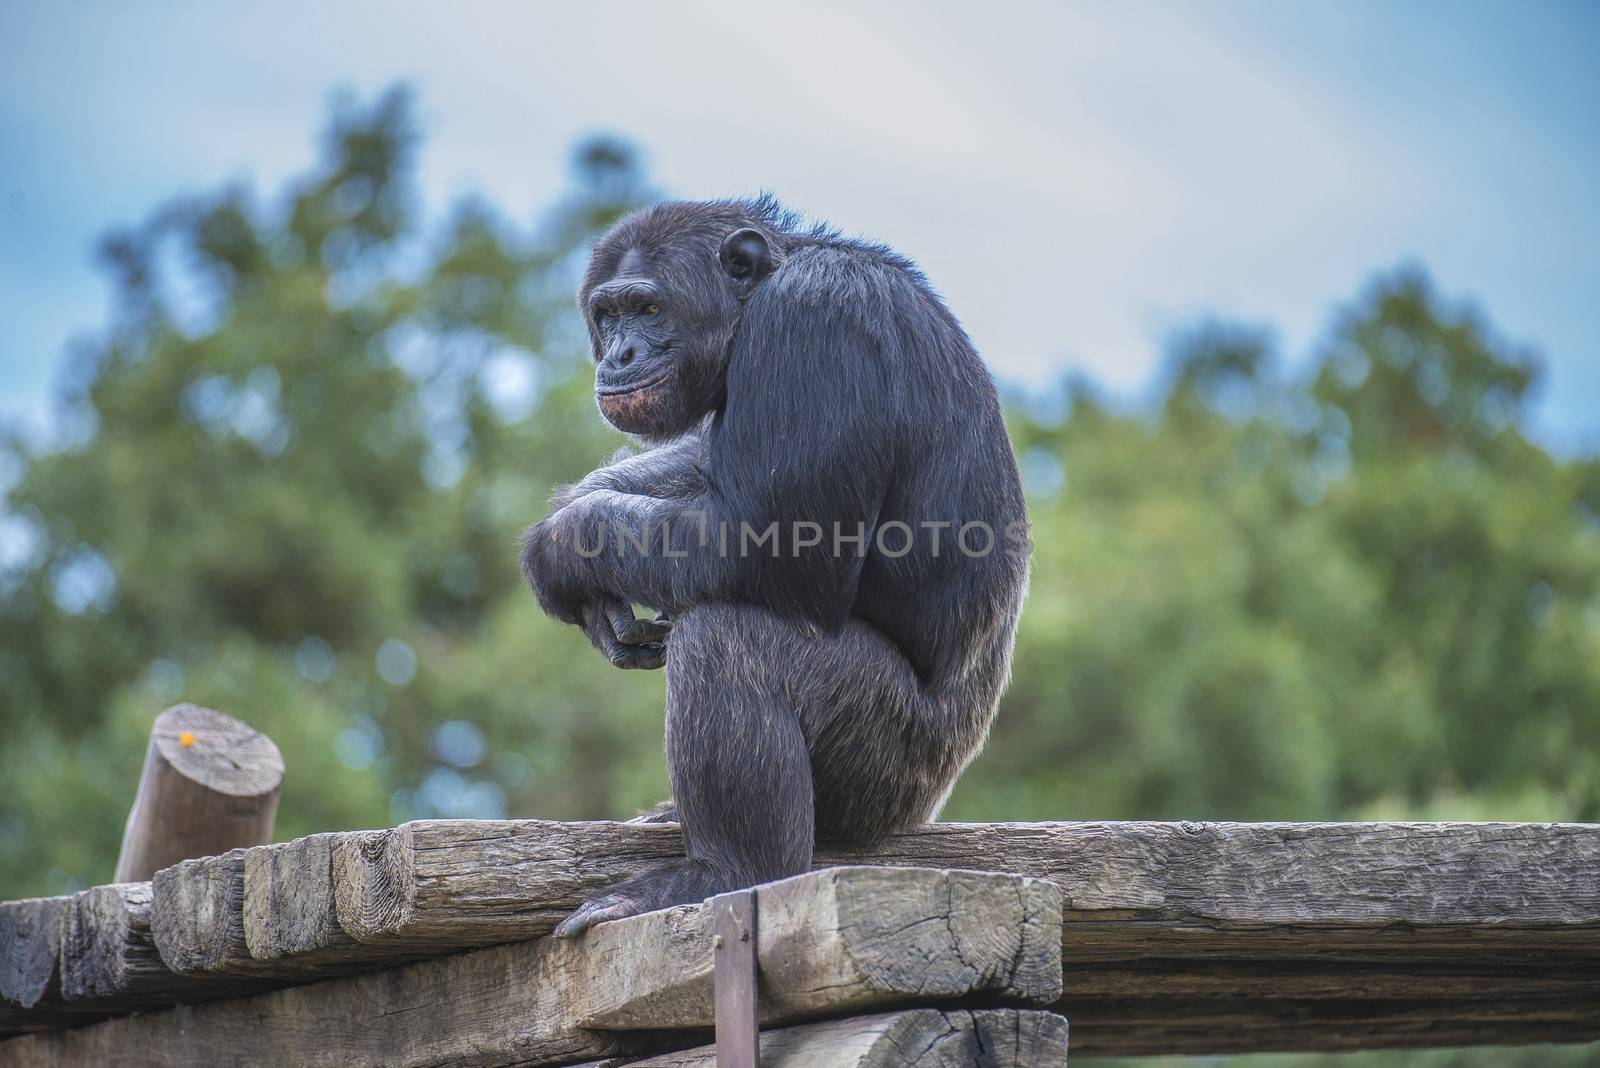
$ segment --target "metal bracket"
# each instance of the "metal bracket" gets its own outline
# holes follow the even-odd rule
[[[759,1045],[756,940],[756,897],[753,889],[718,895],[709,902],[712,914],[716,1068],[759,1068]]]

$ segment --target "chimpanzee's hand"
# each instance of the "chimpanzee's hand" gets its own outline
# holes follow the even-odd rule
[[[641,620],[634,617],[631,606],[621,601],[599,601],[584,605],[582,626],[593,644],[617,667],[623,669],[656,669],[664,666],[670,622],[664,614],[653,620]]]

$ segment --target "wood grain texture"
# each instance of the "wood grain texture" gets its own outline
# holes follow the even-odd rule
[[[176,977],[162,964],[149,929],[150,883],[101,885],[73,895],[64,908],[61,923],[61,985],[63,996],[69,1000],[119,1004],[124,997],[131,1000],[130,1008],[151,1004],[151,997],[164,998],[174,990]]]
[[[1229,1028],[1191,1021],[1180,1040],[1184,1049],[1308,1049],[1427,1044],[1427,1030],[1412,1019],[1381,1027],[1384,997],[1430,1005],[1456,1041],[1522,1041],[1547,1009],[1563,1018],[1551,1034],[1567,1042],[1600,1037],[1592,1022],[1572,1018],[1572,1006],[1600,1003],[1600,827],[1556,824],[1045,824],[927,825],[863,854],[822,853],[817,860],[991,868],[1050,879],[1065,895],[1066,997],[1057,1008],[1086,1028],[1118,997],[1147,996],[1152,1018],[1194,999],[1296,1024],[1271,1027],[1230,1047]],[[440,821],[406,825],[346,856],[346,873],[370,865],[377,874],[344,879],[339,915],[360,936],[402,941],[412,932],[435,945],[542,932],[611,878],[676,847],[669,825],[547,824],[536,821]],[[1500,998],[1530,1014],[1528,1026],[1481,1018],[1485,1003]],[[606,856],[605,871],[586,870],[585,857]],[[1342,1011],[1369,1014],[1344,1031]],[[554,906],[546,910],[505,905],[538,900]],[[384,888],[375,902],[366,887]],[[1304,1005],[1326,1000],[1319,1013]]]
[[[0,1034],[44,1030],[101,1020],[108,1014],[65,1002],[61,995],[59,975],[60,928],[62,916],[70,895],[0,903]]]
[[[257,960],[250,955],[245,930],[245,849],[236,849],[219,856],[187,860],[158,872],[152,882],[151,927],[157,950],[169,970],[191,976],[225,976],[289,982],[305,982],[372,968],[372,962],[357,953],[353,959],[338,961],[291,959]]]
[[[1472,959],[1496,951],[1547,950],[1593,960],[1600,949],[1600,826],[1550,824],[1333,824],[1038,823],[1030,824],[933,824],[896,836],[870,852],[820,852],[816,865],[862,863],[1003,871],[1052,880],[1066,896],[1068,959],[1074,962],[1224,955],[1284,959]],[[337,850],[337,915],[342,928],[362,942],[411,940],[444,948],[539,936],[586,897],[647,862],[680,853],[675,825],[444,820],[410,823]]]
[[[248,725],[210,709],[184,704],[167,709],[155,720],[137,793],[127,821],[114,879],[120,883],[146,881],[161,869],[185,859],[223,853],[232,848],[270,842],[284,769],[281,755],[271,740]]]
[[[913,1009],[895,1013],[822,1022],[762,1032],[760,1044],[762,1063],[773,1068],[973,1068],[1056,1068],[1067,1065],[1068,1020],[1052,1013],[1032,1010]],[[718,1068],[714,1046],[699,1047],[640,1059],[616,1059],[586,1063],[575,1068]]]
[[[69,897],[60,896],[0,902],[0,1000],[25,1008],[33,1007],[59,991],[58,970],[61,913]]]
[[[938,998],[985,992],[1044,1005],[1059,997],[1061,977],[1059,895],[1044,881],[978,872],[853,867],[829,869],[758,887],[756,895],[759,1017],[764,1027],[912,997]],[[607,933],[606,944],[615,938],[641,961],[671,960],[672,972],[637,968],[619,958],[612,973],[575,986],[571,999],[584,1026],[612,1029],[643,1029],[667,1026],[661,1020],[684,1019],[683,1027],[709,1024],[714,1018],[710,910],[702,905],[633,918],[620,934]]]
[[[1241,998],[1119,999],[1063,1004],[1071,1012],[1073,1053],[1078,1056],[1125,1056],[1302,1051],[1342,1051],[1591,1042],[1600,1039],[1600,1005],[1593,1000],[1569,1002],[1504,997],[1457,1003],[1403,998],[1318,1000]]]
[[[897,837],[865,856],[908,866],[1012,869],[1051,880],[1065,899],[1063,994],[1055,1009],[1072,1017],[1077,1046],[1131,1052],[1357,1048],[1600,1039],[1591,1006],[1600,1004],[1600,827],[1577,825],[1472,824],[1112,824],[932,825]],[[325,835],[246,853],[246,947],[310,976],[544,933],[583,898],[653,859],[679,854],[675,826],[541,821],[427,821],[386,831]],[[672,947],[669,923],[649,935]]]
[[[650,1052],[664,1041],[648,1031],[620,1032],[605,1027],[704,1029],[712,1023],[710,917],[705,905],[671,909],[600,926],[581,939],[508,944],[363,975],[210,1004],[128,1017],[82,1028],[14,1039],[0,1047],[0,1063],[22,1066],[115,1063],[128,1066],[192,1064],[363,1066],[556,1064],[591,1058]],[[909,1001],[941,1001],[977,994],[1038,1004],[1059,994],[1059,895],[1039,882],[988,874],[853,868],[809,874],[760,888],[758,941],[764,1020],[779,1023],[877,1010]],[[700,1042],[697,1029],[676,1041]]]
[[[217,856],[186,860],[157,872],[152,882],[151,930],[162,961],[174,972],[193,975],[248,970],[261,965],[250,957],[244,938],[243,911],[245,849],[239,848]]]
[[[346,843],[356,843],[386,832],[358,831],[316,834],[285,843],[246,849],[244,856],[244,899],[242,923],[247,951],[253,960],[278,964],[283,975],[329,976],[436,955],[450,948],[418,943],[362,946],[342,928],[336,916],[333,863],[336,849]]]
[[[652,861],[682,856],[681,834],[675,824],[644,825],[602,821],[567,823],[537,820],[439,820],[413,822],[361,838],[345,838],[335,851],[333,872],[340,926],[357,940],[370,944],[394,943],[455,948],[542,936],[587,898]]]
[[[73,895],[63,908],[61,922],[60,987],[64,1001],[97,1011],[134,1012],[184,1002],[233,996],[259,990],[261,983],[243,978],[193,978],[175,974],[162,963],[150,926],[151,883],[101,885]]]
[[[103,1020],[114,1014],[89,1010],[73,1006],[56,999],[47,999],[25,1009],[0,1001],[0,1038],[12,1035],[49,1031]],[[6,1062],[0,1054],[0,1066]]]

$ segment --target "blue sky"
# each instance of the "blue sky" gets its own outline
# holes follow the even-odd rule
[[[563,187],[571,143],[600,128],[640,143],[658,186],[694,198],[770,189],[802,211],[893,244],[922,262],[1000,376],[1027,387],[1076,368],[1128,397],[1149,385],[1168,333],[1207,313],[1273,325],[1291,359],[1306,357],[1334,308],[1375,271],[1411,261],[1427,266],[1444,294],[1478,300],[1505,336],[1536,348],[1549,371],[1534,411],[1537,436],[1562,451],[1600,449],[1600,5],[1590,2],[1223,3],[754,5],[666,4],[92,3],[0,0],[0,415],[47,426],[50,390],[68,340],[104,322],[107,292],[91,261],[95,238],[109,226],[134,222],[171,195],[241,179],[268,195],[311,162],[333,88],[372,93],[400,79],[416,85],[425,135],[419,178],[430,207],[476,191],[525,221]]]

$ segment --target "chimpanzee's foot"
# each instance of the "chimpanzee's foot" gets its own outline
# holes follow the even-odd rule
[[[565,919],[553,933],[562,938],[576,937],[597,924],[683,904],[699,903],[709,897],[753,884],[756,880],[743,880],[732,875],[719,873],[702,861],[686,859],[666,863],[626,879],[603,894],[586,902]]]

